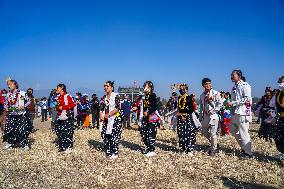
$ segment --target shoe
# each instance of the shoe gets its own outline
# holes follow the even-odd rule
[[[251,154],[249,154],[245,152],[242,154],[242,158],[240,159],[249,159],[253,158],[253,155]]]
[[[65,150],[61,148],[60,149],[59,147],[58,152],[64,152]]]
[[[71,148],[67,148],[64,152],[66,154],[68,154],[72,152],[72,149]]]
[[[192,157],[194,156],[193,152],[189,152],[188,151],[187,156]]]
[[[12,146],[13,145],[7,142],[6,141],[3,147],[3,149],[8,150],[6,149],[11,149]]]
[[[280,161],[284,160],[284,154],[280,153],[277,154],[273,157],[277,160],[281,160]]]
[[[110,156],[110,159],[117,159],[118,157],[118,155],[114,155],[114,154]]]
[[[37,131],[37,130],[33,128],[31,131],[31,133],[33,133]]]
[[[216,156],[218,154],[218,150],[209,150],[209,154],[208,152],[209,156]]]
[[[30,147],[28,146],[24,146],[23,149],[25,151],[29,151],[30,149]]]
[[[210,154],[212,150],[210,149],[208,151],[207,149],[208,156]]]
[[[156,153],[154,152],[148,152],[148,153],[144,155],[147,157],[151,157],[156,156]]]
[[[142,149],[142,154],[147,155],[145,154],[149,153],[149,150],[145,149],[143,151]]]
[[[176,151],[180,154],[186,153],[185,152],[185,150],[181,149],[179,149]]]

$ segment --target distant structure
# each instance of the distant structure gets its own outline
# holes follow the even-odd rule
[[[136,86],[137,81],[133,81],[133,83],[131,87],[118,87],[118,92],[121,99],[123,99],[125,95],[128,95],[130,100],[133,102],[133,101],[140,95],[138,94],[143,92],[143,88],[139,86],[140,87]]]
[[[143,88],[139,87],[134,88],[132,87],[119,87],[118,90],[119,95],[122,100],[126,94],[127,95],[128,95],[130,100],[132,101],[136,99],[140,92],[143,92]]]

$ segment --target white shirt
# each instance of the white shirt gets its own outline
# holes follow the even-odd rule
[[[117,93],[112,92],[109,99],[107,99],[107,95],[104,100],[105,100],[106,107],[107,105],[109,108],[109,112],[107,113],[109,113],[115,109],[116,107],[116,101],[115,99],[117,95]],[[111,134],[112,132],[113,127],[115,119],[115,115],[113,115],[109,117],[108,120],[106,134]]]
[[[232,108],[232,114],[236,114],[246,116],[252,117],[251,116],[252,97],[251,92],[251,87],[248,83],[241,80],[233,87],[231,94]]]
[[[218,119],[218,115],[217,112],[221,109],[222,105],[222,99],[220,93],[212,89],[208,92],[209,93],[203,92],[200,96],[200,113],[201,119],[199,120],[202,120],[203,115],[204,117],[205,112],[208,112],[211,119]],[[209,102],[208,99],[208,97],[212,98],[212,101]]]
[[[42,102],[41,100],[41,108],[45,110],[46,108],[47,110],[47,100],[43,100]]]

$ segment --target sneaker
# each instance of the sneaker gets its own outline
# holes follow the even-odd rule
[[[24,146],[23,149],[25,151],[29,151],[30,149],[30,147],[28,146]]]
[[[11,148],[12,146],[13,145],[7,142],[6,141],[3,147],[3,149],[5,149],[6,150]]]
[[[180,154],[186,153],[185,152],[185,150],[181,149],[179,149],[176,151]]]
[[[218,151],[216,150],[210,150],[209,155],[210,156],[216,156],[218,153]]]
[[[71,148],[67,148],[64,152],[66,154],[68,154],[72,152],[72,149]]]
[[[145,155],[150,152],[146,149],[145,149],[140,152],[143,152],[141,153]]]
[[[33,128],[31,132],[32,133],[34,133],[38,130]]]
[[[281,161],[284,160],[284,154],[280,153],[279,153],[275,155],[274,158]]]
[[[147,157],[151,157],[156,156],[156,153],[154,152],[148,152],[148,153],[144,155]]]
[[[58,152],[62,153],[60,152],[64,152],[64,149],[60,148],[59,147]]]
[[[114,155],[114,154],[110,156],[110,159],[117,159],[118,157],[118,155]]]
[[[187,156],[192,157],[194,156],[193,152],[189,152],[188,151]]]
[[[208,156],[210,154],[212,150],[211,149],[211,148],[207,150]]]
[[[253,155],[251,154],[249,154],[245,152],[242,154],[242,159],[249,159],[253,158]]]

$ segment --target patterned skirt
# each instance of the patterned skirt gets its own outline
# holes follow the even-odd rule
[[[23,146],[28,145],[28,137],[31,131],[31,126],[30,121],[28,117],[24,115],[8,115],[6,119],[6,124],[4,130],[3,141],[12,144],[14,144],[18,142]]]

